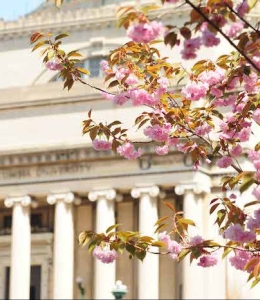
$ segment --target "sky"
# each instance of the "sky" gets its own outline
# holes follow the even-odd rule
[[[6,20],[14,20],[18,19],[18,17],[26,14],[38,7],[44,0],[0,0],[0,19],[2,18]]]

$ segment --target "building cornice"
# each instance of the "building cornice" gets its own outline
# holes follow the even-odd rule
[[[36,16],[31,15],[19,18],[17,21],[10,22],[0,21],[0,40],[7,40],[30,35],[32,32],[37,31],[54,32],[67,31],[72,32],[76,30],[78,31],[95,28],[108,28],[116,25],[116,12],[118,8],[118,5],[110,5],[97,8],[80,9],[73,11],[63,11],[61,10],[54,13],[43,13]],[[172,19],[172,15],[168,16],[169,6],[166,6],[150,14],[153,15],[159,15],[164,16],[164,20],[168,18]],[[188,8],[177,8],[172,10],[175,17],[182,17],[188,15],[185,13],[191,9]],[[133,6],[133,2],[123,2],[120,6],[132,4]],[[146,1],[148,2],[143,4],[150,4],[155,2],[153,1]]]

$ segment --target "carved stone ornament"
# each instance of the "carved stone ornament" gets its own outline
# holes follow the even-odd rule
[[[74,193],[70,192],[66,193],[62,193],[52,194],[47,197],[47,200],[48,204],[53,205],[57,203],[59,201],[63,201],[68,204],[74,203],[75,205],[79,205],[81,203],[81,199],[75,196]]]
[[[142,194],[147,194],[151,197],[157,197],[159,195],[160,191],[159,187],[154,185],[150,186],[148,186],[136,187],[131,190],[131,196],[134,198],[140,198]]]

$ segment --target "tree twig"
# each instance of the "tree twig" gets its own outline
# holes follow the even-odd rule
[[[220,28],[212,21],[195,5],[189,0],[185,0],[185,2],[193,8],[205,21],[209,24],[218,32],[234,47],[245,59],[258,73],[260,73],[260,69],[259,68],[250,57],[246,54],[240,49],[238,47]]]

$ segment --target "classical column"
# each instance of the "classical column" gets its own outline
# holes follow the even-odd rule
[[[13,207],[12,220],[12,227],[11,250],[11,264],[10,287],[10,299],[30,299],[30,289],[31,249],[31,238],[30,215],[30,207],[32,200],[28,195],[23,197],[7,198],[4,202],[7,208]]]
[[[96,226],[95,230],[99,233],[104,232],[110,226],[115,224],[115,214],[114,201],[116,198],[116,192],[113,188],[108,190],[92,191],[89,192],[88,197],[90,201],[97,201],[96,208]],[[94,287],[94,299],[114,299],[111,292],[116,280],[116,267],[115,263],[109,264],[104,264],[95,258]]]
[[[158,212],[157,197],[159,194],[159,188],[156,186],[147,186],[143,187],[137,187],[131,190],[131,194],[133,198],[139,198],[139,231],[142,235],[146,235],[153,236],[155,227],[154,226],[158,218]],[[143,262],[138,262],[138,299],[159,299],[159,255],[148,253]],[[156,247],[155,251],[158,250]]]
[[[73,208],[73,204],[79,204],[79,199],[75,197],[73,193],[69,192],[68,193],[56,194],[49,195],[47,198],[47,202],[52,205],[55,204],[55,214],[54,237],[54,274],[53,299],[73,299],[74,273],[74,231]]]
[[[177,185],[175,188],[175,193],[178,195],[183,195],[183,205],[184,217],[192,220],[196,223],[197,227],[189,226],[189,235],[192,237],[196,235],[202,235],[203,224],[202,215],[202,200],[199,195],[203,192],[210,192],[210,189],[196,184],[186,184],[181,185]],[[183,299],[204,299],[205,287],[203,277],[203,271],[201,267],[197,266],[196,262],[194,260],[191,265],[188,256],[182,263],[182,291]],[[196,280],[193,279],[196,278]]]

